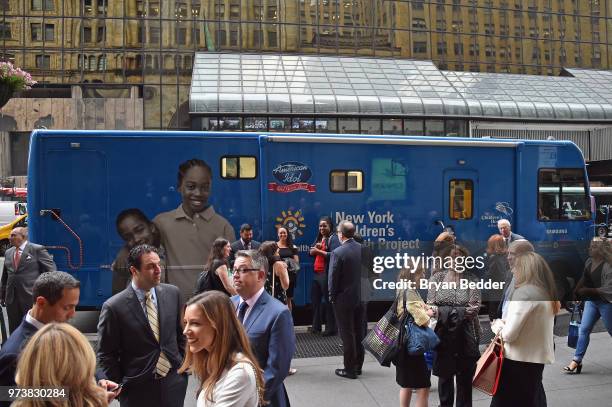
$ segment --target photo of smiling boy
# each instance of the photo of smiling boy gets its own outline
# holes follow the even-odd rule
[[[130,250],[136,246],[142,244],[147,244],[158,249],[162,265],[165,266],[165,250],[161,244],[159,231],[155,225],[140,209],[134,208],[130,208],[124,210],[119,213],[116,219],[116,225],[117,233],[125,243],[117,255],[111,266],[111,270],[113,271],[112,290],[113,295],[123,290],[131,280],[131,275],[128,265],[127,260]],[[162,274],[161,281],[166,282],[164,269],[162,266]]]
[[[206,262],[215,239],[221,237],[231,242],[235,240],[235,233],[229,222],[223,217],[216,213],[212,205],[208,204],[212,183],[212,170],[204,161],[194,158],[179,164],[177,186],[182,198],[182,203],[174,210],[158,214],[153,221],[161,233],[161,241],[166,251],[167,279],[168,283],[179,287],[183,304],[191,295],[196,285],[196,281]]]

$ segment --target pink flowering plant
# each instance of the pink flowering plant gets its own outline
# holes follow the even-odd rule
[[[0,62],[0,85],[4,85],[12,92],[16,92],[29,89],[35,84],[37,83],[28,72],[25,71],[20,68],[15,68],[11,62]]]

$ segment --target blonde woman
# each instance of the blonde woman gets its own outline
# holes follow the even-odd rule
[[[494,332],[499,332],[504,341],[504,358],[498,390],[491,402],[491,406],[537,406],[537,395],[542,386],[542,376],[544,365],[554,362],[554,352],[553,335],[554,317],[560,309],[560,304],[556,299],[555,283],[552,273],[545,260],[535,252],[527,252],[516,258],[513,269],[515,285],[504,320],[496,320],[491,327]]]
[[[586,262],[583,275],[577,284],[575,291],[576,297],[584,302],[584,309],[580,326],[578,340],[574,357],[568,366],[564,367],[563,371],[568,374],[579,374],[582,370],[582,360],[586,352],[589,342],[591,332],[596,322],[601,318],[609,334],[612,335],[612,245],[610,241],[596,236],[592,241],[589,250],[589,257]]]
[[[263,403],[263,374],[251,350],[248,338],[236,315],[235,310],[227,296],[219,291],[208,291],[194,297],[187,302],[184,319],[184,334],[187,339],[186,357],[178,373],[191,370],[200,380],[199,393],[197,400],[197,407],[256,407]]]
[[[49,406],[68,407],[97,407],[108,406],[105,390],[96,384],[94,377],[96,358],[92,348],[88,341],[77,329],[66,323],[49,323],[44,326],[31,338],[21,354],[17,367],[16,380],[19,387],[35,387],[66,388],[68,397],[64,399],[57,398],[52,401],[32,399],[14,402],[13,406],[24,407],[45,407]]]
[[[415,390],[416,394],[415,407],[427,407],[428,403],[429,390],[431,386],[430,377],[430,373],[426,363],[424,355],[408,355],[404,346],[394,362],[396,366],[396,381],[400,388],[399,399],[400,397],[400,407],[409,407],[413,390]],[[424,275],[425,270],[421,267],[415,268],[406,268],[401,270],[398,277],[399,281],[403,283],[397,291],[398,302],[397,309],[398,316],[402,318],[405,311],[403,298],[406,300],[406,311],[410,313],[416,324],[420,326],[424,326],[428,325],[430,318],[434,313],[424,302],[416,289]]]

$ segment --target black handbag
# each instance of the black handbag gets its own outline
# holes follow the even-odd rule
[[[391,362],[395,359],[398,353],[405,344],[405,330],[404,326],[408,313],[406,309],[406,296],[404,291],[403,302],[404,313],[401,317],[397,315],[397,306],[399,298],[396,298],[392,305],[382,318],[376,324],[372,330],[370,330],[362,342],[365,350],[372,354],[377,361],[383,366],[390,367]]]

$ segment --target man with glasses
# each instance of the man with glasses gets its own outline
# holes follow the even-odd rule
[[[274,407],[285,407],[291,405],[283,382],[288,374],[295,347],[295,337],[292,318],[287,306],[269,295],[264,289],[268,267],[267,259],[256,250],[237,251],[234,266],[233,282],[238,295],[231,298],[236,308],[238,318],[243,324],[258,362],[264,371],[265,388],[264,400]]]

